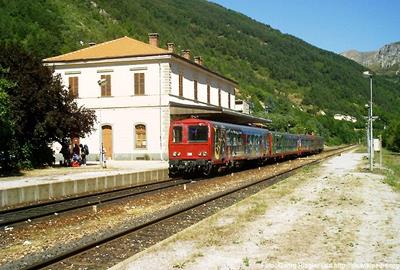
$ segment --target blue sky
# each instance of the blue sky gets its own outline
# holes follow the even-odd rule
[[[274,28],[297,37],[320,48],[339,53],[351,49],[355,49],[361,51],[369,51],[376,50],[386,44],[394,42],[400,41],[400,0],[246,0],[211,0],[225,7],[242,13],[256,20],[269,25]]]

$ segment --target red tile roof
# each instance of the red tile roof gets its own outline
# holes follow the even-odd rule
[[[125,37],[120,38],[85,48],[65,54],[44,59],[44,62],[62,62],[69,61],[88,60],[95,59],[116,58],[133,56],[148,55],[152,55],[169,54],[169,51],[134,39],[125,36]]]

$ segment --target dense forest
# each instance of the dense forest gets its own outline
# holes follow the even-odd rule
[[[147,42],[147,33],[156,32],[160,34],[161,43],[174,42],[179,50],[190,49],[193,55],[200,55],[204,58],[206,66],[239,82],[241,98],[251,100],[255,114],[272,119],[271,128],[296,132],[314,132],[325,136],[329,143],[347,143],[364,138],[365,122],[363,116],[367,114],[365,106],[369,99],[369,80],[362,77],[364,67],[337,54],[317,48],[293,36],[281,32],[241,14],[210,2],[199,0],[42,0],[33,1],[17,0],[12,1],[0,0],[0,34],[3,41],[20,43],[27,50],[39,57],[44,58],[79,49],[91,42],[99,43],[126,35]],[[374,113],[380,116],[375,125],[376,129],[381,129],[400,116],[400,79],[395,77],[375,76],[374,81]],[[355,123],[334,120],[333,115],[337,113],[353,116],[359,120]]]

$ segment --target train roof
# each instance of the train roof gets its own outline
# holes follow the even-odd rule
[[[176,123],[189,124],[207,123],[212,124],[218,126],[222,126],[239,129],[254,130],[258,130],[258,131],[262,130],[266,132],[269,132],[269,130],[262,128],[255,127],[243,125],[233,124],[231,123],[221,122],[209,120],[194,118],[186,118],[188,119],[177,120],[173,121]]]
[[[174,120],[175,123],[189,124],[208,123],[215,125],[219,125],[227,127],[244,129],[251,132],[252,131],[263,131],[281,135],[299,136],[303,138],[319,138],[323,139],[321,136],[308,134],[295,134],[284,132],[272,131],[265,128],[241,125],[229,123],[215,121],[203,119],[195,118],[185,118],[187,119],[178,120]]]

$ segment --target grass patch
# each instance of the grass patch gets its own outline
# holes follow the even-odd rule
[[[306,167],[301,168],[299,172],[302,173],[309,173],[315,170],[319,165],[317,164],[313,164],[309,165],[304,166]]]
[[[368,150],[366,145],[360,145],[356,148],[355,153],[367,153],[368,151]]]
[[[383,149],[382,156],[382,168],[380,168],[380,153],[375,151],[374,158],[374,173],[383,174],[385,177],[384,182],[389,185],[393,187],[393,190],[400,191],[400,153],[396,153]],[[367,150],[365,146],[364,147],[360,146],[358,149],[360,153],[365,153]]]
[[[178,262],[174,264],[173,267],[175,269],[183,269],[186,263],[187,262]]]
[[[390,169],[385,171],[385,183],[386,183],[393,187],[396,191],[400,191],[400,155],[397,153],[393,153],[388,151],[384,151],[383,154],[383,160],[384,166]]]
[[[243,262],[244,266],[249,267],[250,263],[249,260],[250,259],[246,257],[246,258],[243,259]]]
[[[385,174],[385,183],[386,183],[393,187],[396,191],[400,191],[400,156],[390,156],[385,159],[385,165],[391,170],[388,170]]]

